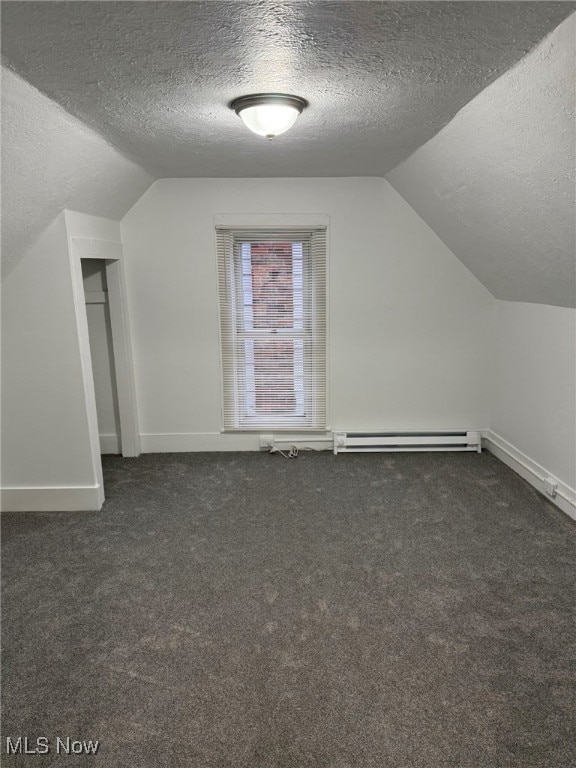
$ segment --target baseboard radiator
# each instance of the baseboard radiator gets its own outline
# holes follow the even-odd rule
[[[415,432],[407,431],[370,433],[366,432],[333,432],[333,448],[334,454],[350,452],[382,452],[459,451],[472,451],[481,452],[481,436],[479,431],[471,430],[460,431],[433,431]]]

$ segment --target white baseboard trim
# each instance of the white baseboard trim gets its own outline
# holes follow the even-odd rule
[[[118,435],[113,433],[108,434],[99,434],[100,450],[101,454],[120,454],[120,443]]]
[[[550,501],[555,504],[572,519],[576,520],[576,490],[562,482],[546,469],[518,449],[492,430],[482,430],[483,446],[526,480]],[[552,476],[559,486],[556,496],[552,497],[544,492],[544,478]]]
[[[142,453],[181,452],[228,451],[260,451],[260,433],[225,433],[215,432],[213,433],[146,433],[140,435],[141,443]],[[333,442],[331,437],[324,437],[320,439],[316,436],[308,438],[304,435],[293,436],[274,433],[279,446],[290,445],[294,444],[303,449],[308,447],[320,450],[332,450]]]
[[[0,489],[0,507],[3,512],[27,512],[80,511],[97,511],[101,509],[104,499],[103,489],[99,485],[95,486],[73,487],[8,487]]]

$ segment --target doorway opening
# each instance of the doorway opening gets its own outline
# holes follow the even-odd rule
[[[100,449],[100,454],[121,454],[121,433],[115,361],[106,272],[106,261],[101,259],[83,258],[81,262],[93,379]]]
[[[87,418],[93,470],[99,510],[105,499],[101,455],[105,453],[119,453],[126,458],[140,455],[140,441],[136,405],[134,370],[130,338],[126,291],[121,242],[73,236],[70,240],[70,260]]]

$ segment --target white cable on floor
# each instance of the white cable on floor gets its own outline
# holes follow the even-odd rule
[[[284,457],[289,459],[298,457],[298,448],[294,445],[292,445],[288,452],[283,451],[280,449],[275,447],[271,447],[269,452],[272,454],[277,453]]]

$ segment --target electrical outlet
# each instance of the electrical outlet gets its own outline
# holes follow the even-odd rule
[[[557,495],[558,482],[552,477],[548,477],[544,479],[543,485],[544,485],[544,492],[553,498]]]
[[[274,448],[274,436],[270,434],[271,435],[260,435],[260,448],[269,450]]]

